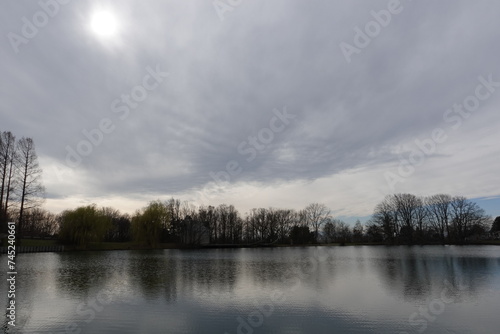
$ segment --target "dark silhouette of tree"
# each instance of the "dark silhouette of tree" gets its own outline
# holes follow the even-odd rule
[[[463,243],[472,235],[473,227],[477,225],[481,227],[485,225],[489,217],[485,214],[484,210],[475,203],[462,196],[457,196],[452,198],[451,207],[451,212],[452,220],[451,218],[455,240],[456,242]]]
[[[207,228],[208,233],[209,243],[214,243],[216,239],[216,231],[215,233],[217,226],[217,217],[214,206],[209,206],[207,207],[201,206],[198,211],[198,219],[200,220],[201,224]]]
[[[332,219],[328,219],[323,228],[323,232],[324,242],[329,243],[335,242],[334,241],[337,233],[336,228],[336,222]]]
[[[423,244],[425,242],[427,229],[428,217],[429,213],[428,209],[424,206],[424,198],[418,197],[416,201],[416,206],[414,209],[414,217],[416,229],[415,230],[415,236],[416,240],[419,244]]]
[[[183,219],[182,230],[182,235],[181,240],[184,245],[194,246],[198,246],[204,244],[208,239],[208,233],[209,235],[208,229],[203,223],[194,217],[194,218],[188,215]]]
[[[323,230],[324,238],[327,243],[335,242],[344,244],[351,241],[352,233],[351,229],[348,224],[341,220],[337,219],[327,218]]]
[[[7,225],[9,218],[9,201],[14,185],[14,167],[16,153],[15,136],[10,132],[0,132],[0,233],[7,233]]]
[[[165,205],[168,211],[170,219],[170,226],[168,230],[162,230],[160,238],[163,242],[171,241],[176,242],[180,242],[181,230],[181,226],[183,218],[181,212],[181,201],[177,199],[172,198],[166,202]]]
[[[396,238],[399,236],[399,228],[397,225],[397,212],[394,208],[391,195],[387,195],[383,201],[376,205],[372,219],[373,223],[377,225],[379,229],[384,235],[384,239],[388,243],[395,243]]]
[[[57,233],[58,229],[58,223],[56,215],[45,210],[40,208],[33,208],[25,212],[24,230],[26,234],[32,237],[41,238],[48,238],[53,237]]]
[[[390,243],[397,241],[413,245],[415,234],[422,238],[424,233],[424,226],[427,216],[427,212],[424,206],[422,199],[412,194],[394,194],[388,196],[380,203],[376,207],[372,220],[379,225],[384,232],[387,241]]]
[[[404,235],[402,235],[404,241],[409,244],[413,244],[414,240],[414,232],[418,224],[418,216],[419,209],[423,205],[421,200],[416,196],[412,194],[396,194],[392,196],[392,202],[393,208],[397,213],[397,225],[401,226],[401,231],[404,231]]]
[[[378,224],[371,222],[369,222],[366,227],[366,235],[367,241],[372,242],[378,243],[384,241],[384,234],[382,229]]]
[[[286,243],[289,238],[290,231],[293,224],[296,220],[296,213],[292,210],[280,209],[276,210],[275,214],[277,225],[277,234],[278,240],[282,243]]]
[[[493,233],[500,232],[500,216],[498,216],[494,221],[491,227],[490,232]]]
[[[19,214],[19,226],[17,236],[19,243],[23,233],[24,211],[30,209],[38,207],[41,203],[45,190],[41,182],[42,171],[39,165],[34,143],[32,139],[23,137],[17,144],[17,150],[16,161],[19,184],[19,189],[18,187],[20,205]]]
[[[114,242],[126,242],[132,240],[131,231],[131,221],[129,215],[122,215],[119,210],[109,207],[104,207],[100,209],[101,213],[108,218],[111,223],[111,225],[105,236],[105,241]]]
[[[353,242],[358,243],[363,242],[364,240],[364,228],[360,221],[358,220],[357,220],[354,227],[353,228],[352,236]]]
[[[345,245],[347,243],[351,242],[352,238],[352,233],[351,229],[349,225],[343,221],[339,220],[337,224],[337,237],[335,241],[341,244],[341,245]]]
[[[371,221],[384,232],[386,241],[395,241],[412,244],[416,241],[423,243],[439,241],[443,244],[446,240],[454,242],[465,243],[471,236],[484,234],[485,225],[489,218],[477,203],[471,201],[462,196],[453,197],[445,194],[434,195],[426,198],[421,198],[411,194],[396,194],[388,196],[380,203],[376,207]],[[393,233],[394,240],[389,239]]]
[[[249,213],[247,218],[247,229],[251,229],[251,234],[252,236],[250,241],[253,242],[265,241],[269,241],[269,233],[270,231],[267,218],[267,210],[264,208],[254,208]]]
[[[451,208],[452,196],[445,194],[438,194],[425,198],[425,204],[428,211],[428,219],[429,223],[434,230],[438,233],[440,241],[443,243],[445,242],[445,234],[449,236],[449,227],[451,212]]]
[[[216,212],[216,220],[215,227],[217,231],[215,235],[216,235],[215,242],[223,244],[235,244],[240,242],[242,238],[243,234],[243,222],[240,217],[238,212],[233,205],[220,204],[215,210]]]
[[[229,205],[227,208],[227,225],[228,231],[227,233],[228,241],[233,244],[236,244],[240,242],[242,238],[243,228],[243,223],[239,215],[239,213],[233,205]]]
[[[299,245],[302,244],[307,244],[314,243],[315,241],[315,233],[310,231],[309,226],[301,225],[303,226],[296,225],[292,227],[290,234],[290,238],[293,244]]]
[[[307,225],[311,227],[313,230],[315,238],[315,242],[319,242],[319,232],[321,228],[327,221],[330,216],[331,211],[323,204],[316,203],[312,203],[307,206],[304,211],[306,216]]]

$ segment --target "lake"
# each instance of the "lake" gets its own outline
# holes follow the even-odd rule
[[[17,327],[2,326],[5,333],[211,333],[281,333],[294,334],[305,333],[498,333],[500,326],[500,246],[393,246],[350,246],[346,247],[321,247],[132,251],[21,254],[17,256],[18,275],[16,283]],[[0,284],[3,307],[7,307],[7,284],[4,278]],[[6,268],[7,257],[3,254],[1,260]]]

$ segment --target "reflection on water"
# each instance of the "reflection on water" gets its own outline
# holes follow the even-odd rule
[[[460,297],[471,297],[487,290],[492,278],[491,273],[498,272],[500,262],[498,250],[494,247],[490,248],[491,252],[483,252],[477,253],[468,251],[466,247],[418,247],[409,247],[385,248],[385,250],[377,260],[380,265],[376,266],[382,277],[381,281],[384,283],[390,293],[401,296],[409,300],[423,300],[430,294],[442,289],[447,281],[456,289],[465,291]]]
[[[323,247],[256,249],[128,251],[49,254],[22,254],[18,256],[17,296],[18,316],[16,329],[3,327],[3,332],[16,333],[227,333],[397,333],[403,332],[416,333],[425,329],[425,333],[496,333],[499,323],[496,313],[500,306],[500,249],[494,246],[472,247],[439,246],[409,247],[374,247]],[[2,296],[6,296],[6,281],[0,283]],[[425,318],[421,313],[426,310],[432,311]]]
[[[163,296],[168,300],[176,301],[176,267],[175,263],[171,258],[164,256],[163,252],[156,252],[132,254],[128,257],[126,265],[127,269],[127,274],[131,282],[131,286],[136,286],[146,300],[155,299],[159,296]]]
[[[80,298],[89,294],[89,292],[103,287],[119,266],[112,262],[118,260],[113,257],[108,257],[106,253],[102,252],[90,252],[88,253],[65,253],[57,254],[58,265],[56,265],[56,285],[55,290],[62,293],[69,295],[75,298]]]

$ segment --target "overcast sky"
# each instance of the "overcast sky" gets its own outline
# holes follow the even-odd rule
[[[500,215],[500,130],[499,1],[396,1],[242,0],[75,1],[63,0],[20,1],[8,0],[0,4],[0,100],[0,129],[35,139],[47,191],[46,208],[55,212],[89,203],[112,206],[129,213],[153,200],[174,197],[200,204],[233,204],[243,213],[254,207],[276,207],[300,209],[312,202],[325,203],[338,216],[368,216],[387,193],[408,192],[420,195],[447,193],[478,199],[491,215]],[[104,23],[95,20],[103,15]]]

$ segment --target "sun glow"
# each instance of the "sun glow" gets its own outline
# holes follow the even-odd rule
[[[103,38],[107,38],[115,36],[118,30],[119,24],[115,16],[112,12],[106,11],[99,11],[92,15],[90,26],[92,31],[98,36]]]

